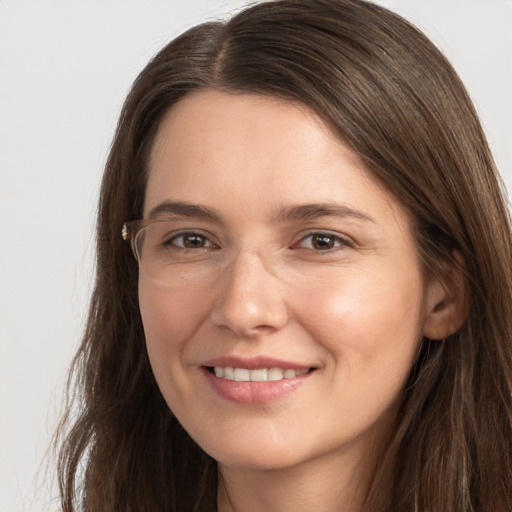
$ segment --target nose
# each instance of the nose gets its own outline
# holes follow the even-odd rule
[[[282,284],[277,276],[267,270],[258,255],[252,254],[239,255],[230,267],[226,269],[220,279],[217,299],[211,311],[211,320],[219,328],[245,338],[272,333],[281,329],[287,324],[289,317]]]

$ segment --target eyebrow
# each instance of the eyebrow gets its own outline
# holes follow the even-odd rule
[[[175,216],[195,218],[209,220],[219,222],[221,221],[221,216],[218,211],[207,207],[185,202],[164,201],[151,209],[148,216],[150,219],[167,216]]]
[[[343,204],[335,203],[315,203],[309,204],[287,207],[278,212],[276,219],[278,221],[300,221],[313,220],[322,217],[329,217],[354,218],[365,222],[376,223],[375,219],[366,213]]]
[[[354,218],[365,222],[376,223],[374,219],[366,213],[343,204],[335,203],[313,203],[308,204],[286,207],[278,211],[277,214],[272,216],[272,220],[277,222],[302,221],[312,220],[323,217],[329,217]],[[204,206],[180,201],[176,202],[167,200],[159,204],[150,210],[148,217],[151,219],[168,216],[175,216],[208,220],[216,222],[222,222],[222,214],[217,210]]]

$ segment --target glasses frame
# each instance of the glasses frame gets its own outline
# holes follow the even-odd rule
[[[124,241],[129,242],[133,254],[136,260],[140,261],[136,250],[135,243],[137,236],[143,229],[153,224],[161,222],[166,222],[170,219],[142,219],[140,220],[134,220],[125,222],[122,227],[121,232],[122,237]]]

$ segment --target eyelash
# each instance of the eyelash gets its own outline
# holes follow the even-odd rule
[[[314,252],[321,253],[329,253],[347,247],[353,247],[354,245],[350,240],[330,232],[316,231],[315,232],[311,232],[304,236],[297,242],[288,247],[293,250],[302,249]],[[219,249],[220,247],[209,239],[206,235],[191,231],[187,231],[176,234],[164,242],[164,246],[172,246],[177,249],[182,250],[213,249]],[[314,248],[313,243],[314,236],[325,241],[326,238],[332,240],[333,247],[327,247],[326,249]],[[208,245],[197,247],[185,247],[185,237],[194,237],[199,238]],[[311,247],[300,247],[307,239],[311,240]],[[180,245],[175,242],[181,239],[183,243]]]
[[[353,243],[346,238],[335,234],[330,232],[325,232],[320,231],[309,233],[303,237],[300,241],[290,247],[291,249],[302,248],[319,253],[327,253],[339,250],[345,247],[353,247]],[[311,240],[313,246],[313,241],[314,237],[318,237],[320,239],[331,239],[335,245],[326,249],[320,249],[313,247],[300,247],[300,244],[309,239]]]
[[[181,232],[172,236],[172,237],[165,241],[163,245],[168,246],[182,250],[186,250],[209,249],[217,249],[219,248],[215,243],[211,242],[207,236],[196,232],[190,231]],[[184,247],[185,239],[187,237],[191,237],[200,238],[208,244],[210,244],[202,247]],[[180,239],[182,239],[183,245],[179,245],[175,242]]]

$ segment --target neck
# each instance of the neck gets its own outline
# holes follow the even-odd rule
[[[289,468],[266,470],[244,469],[227,467],[219,464],[219,475],[218,512],[277,512],[302,511],[331,512],[335,510],[346,512],[361,512],[375,468],[376,456],[351,461],[347,454],[332,453],[323,457]]]

